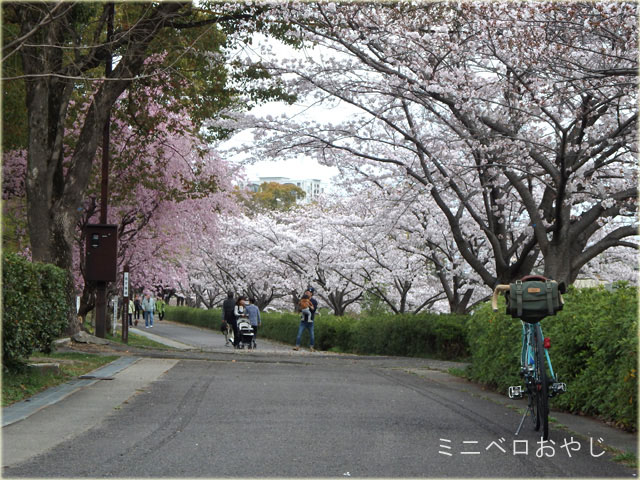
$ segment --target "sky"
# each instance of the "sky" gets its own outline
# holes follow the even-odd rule
[[[319,179],[325,182],[330,182],[331,178],[340,174],[338,168],[321,165],[313,158],[302,156],[294,160],[266,161],[255,161],[251,152],[253,138],[250,132],[241,131],[226,141],[217,145],[217,149],[226,160],[236,164],[244,164],[244,171],[249,180],[256,180],[260,177],[272,176],[280,176],[298,179]],[[338,116],[344,118],[350,114],[348,107],[336,106],[335,101],[331,107],[313,106],[299,104],[289,105],[283,102],[270,102],[253,109],[248,114],[258,117],[270,116],[275,117],[285,114],[302,118],[309,117],[315,120],[323,120],[330,121]],[[242,55],[248,55],[254,60],[272,58],[299,58],[316,59],[321,51],[308,49],[296,50],[274,39],[260,35],[255,36],[253,46],[238,53]],[[244,148],[246,153],[230,156],[226,150]],[[265,46],[266,50],[260,48]]]
[[[302,156],[294,160],[264,161],[256,161],[246,162],[252,157],[250,149],[253,140],[250,132],[243,131],[235,135],[228,140],[219,144],[218,148],[224,159],[237,165],[244,164],[244,171],[248,180],[257,180],[261,177],[288,177],[294,179],[319,179],[325,182],[329,183],[333,177],[339,174],[338,168],[321,165],[314,159]],[[225,150],[240,147],[248,147],[246,154],[229,156],[225,155]],[[259,109],[268,109],[272,115],[274,105],[265,105]],[[251,112],[257,115],[259,108]]]

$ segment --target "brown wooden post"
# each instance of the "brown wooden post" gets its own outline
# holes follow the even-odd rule
[[[128,335],[129,295],[129,266],[127,263],[124,268],[123,277],[123,304],[122,327],[122,339],[125,344],[128,344]]]
[[[108,182],[109,160],[110,126],[110,112],[103,130],[103,143],[101,191],[100,218],[100,224],[107,224]],[[105,338],[107,326],[106,315],[106,292],[107,286],[106,282],[100,281],[97,283],[96,298],[96,329],[95,333],[97,337]],[[109,7],[109,13],[107,23],[107,44],[111,41],[113,34],[114,5],[112,2]],[[111,54],[107,54],[105,64],[105,81],[107,81],[112,71],[112,58]],[[107,49],[109,52],[111,47],[109,44]]]

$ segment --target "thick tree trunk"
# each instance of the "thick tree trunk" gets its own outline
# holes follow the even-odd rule
[[[97,66],[96,57],[90,55],[73,64],[64,64],[61,46],[77,40],[70,29],[71,7],[49,22],[43,22],[55,4],[24,4],[16,9],[20,18],[22,34],[30,36],[30,46],[25,44],[20,50],[26,82],[26,104],[29,124],[27,170],[25,185],[27,201],[27,221],[31,243],[32,259],[54,264],[72,273],[73,266],[72,255],[73,242],[79,211],[90,177],[92,166],[105,123],[112,105],[140,70],[146,57],[146,48],[167,19],[181,8],[181,4],[160,4],[146,22],[141,22],[132,33],[124,55],[113,73],[111,81],[103,83],[93,96],[74,151],[65,171],[63,167],[65,126],[68,105],[75,84],[65,76],[78,76]],[[67,293],[70,303],[69,334],[79,329],[75,311],[75,291]],[[94,56],[100,46],[95,46]]]
[[[450,313],[455,314],[465,314],[468,312],[469,302],[472,296],[474,289],[470,288],[465,291],[462,296],[457,290],[453,297],[449,299],[449,303]]]
[[[577,277],[579,271],[575,271],[572,267],[572,260],[574,257],[574,253],[569,245],[566,242],[559,245],[549,245],[545,254],[545,261],[544,276],[560,283],[564,282],[566,286],[572,284]]]

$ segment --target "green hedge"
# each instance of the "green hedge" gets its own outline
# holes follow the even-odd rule
[[[315,347],[320,350],[333,350],[347,353],[429,357],[447,359],[457,359],[469,356],[465,336],[465,328],[466,317],[462,316],[429,314],[411,315],[395,315],[389,314],[360,318],[328,316],[317,316],[314,327]],[[292,313],[269,313],[261,315],[264,321],[258,336],[294,345],[300,322],[299,315]],[[308,331],[304,330],[301,346],[308,347],[310,338]]]
[[[46,352],[50,351],[52,341],[64,331],[68,323],[70,306],[67,300],[67,295],[69,287],[67,273],[63,270],[50,264],[33,263],[15,254],[3,254],[2,288],[3,306],[2,322],[3,360],[4,367],[11,369],[19,368],[35,350]]]
[[[178,307],[166,306],[165,313],[165,319],[195,326],[217,330],[219,330],[221,322],[221,309],[216,309],[206,310],[193,308],[184,306]]]
[[[602,288],[570,289],[565,296],[565,308],[555,316],[545,318],[541,323],[544,335],[551,340],[550,354],[553,366],[560,380],[567,384],[568,392],[552,399],[552,406],[571,412],[597,416],[630,430],[637,430],[637,412],[638,310],[636,289],[622,285],[612,291]],[[498,313],[492,312],[489,304],[485,304],[474,312],[468,323],[468,337],[472,360],[470,377],[506,393],[508,386],[522,384],[518,372],[521,336],[521,322],[503,314],[503,303]]]
[[[430,314],[408,315],[395,315],[389,314],[358,319],[328,315],[317,316],[314,329],[316,348],[323,350],[334,350],[351,353],[408,356],[420,356],[450,359],[467,358],[468,352],[465,336],[465,316]],[[300,321],[300,315],[293,313],[262,313],[262,324],[258,336],[294,345]],[[218,329],[221,321],[220,309],[210,310],[193,309],[186,307],[168,307],[167,312],[167,319],[197,326]],[[309,346],[309,336],[306,330],[302,338],[302,346]]]

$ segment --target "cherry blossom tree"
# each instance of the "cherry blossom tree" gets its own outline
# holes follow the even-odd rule
[[[455,313],[463,313],[476,302],[485,298],[489,291],[483,287],[481,280],[466,264],[455,247],[445,218],[430,198],[420,194],[420,186],[406,182],[399,183],[392,179],[370,179],[364,183],[364,190],[355,194],[344,207],[352,219],[338,232],[345,240],[353,243],[363,255],[371,261],[369,265],[363,264],[359,267],[364,284],[368,284],[370,293],[380,298],[396,313],[411,311],[416,313],[424,308]],[[436,305],[444,299],[449,303],[446,308]],[[383,288],[371,287],[380,284]]]
[[[26,113],[27,135],[27,165],[25,178],[27,227],[33,259],[55,264],[71,272],[76,228],[92,176],[96,155],[113,106],[126,91],[130,93],[160,72],[170,73],[170,83],[164,92],[178,101],[174,104],[190,107],[191,119],[203,128],[206,121],[226,108],[245,108],[248,100],[254,103],[281,95],[282,91],[268,83],[266,73],[257,66],[249,68],[229,62],[223,49],[245,41],[248,33],[259,30],[278,34],[264,20],[269,7],[229,3],[203,2],[117,3],[94,4],[78,2],[8,2],[3,5],[3,32],[7,34],[3,43],[3,65],[11,65],[11,75],[3,77],[3,82],[24,82],[25,108],[18,113]],[[83,113],[73,142],[69,142],[69,126],[77,110]],[[161,65],[145,62],[150,56],[164,53],[166,59]],[[234,76],[235,85],[228,85],[229,76]],[[82,105],[79,109],[72,108],[73,100]],[[75,301],[71,291],[68,300],[70,305]],[[142,118],[137,117],[143,127],[149,128]],[[20,56],[20,66],[12,60]]]
[[[193,291],[207,305],[211,305],[206,296],[218,303],[228,290],[255,297],[261,309],[271,304],[281,308],[295,307],[303,291],[310,285],[316,287],[316,295],[322,304],[330,307],[337,316],[350,310],[358,311],[366,293],[380,299],[394,313],[417,312],[422,310],[462,312],[489,293],[488,289],[482,287],[480,279],[459,259],[457,263],[444,255],[446,248],[435,243],[447,237],[446,232],[434,227],[437,217],[417,222],[414,188],[381,189],[377,186],[345,184],[343,193],[335,198],[326,197],[298,209],[261,212],[257,214],[226,217],[219,228],[224,234],[212,249],[205,250],[190,268],[194,279]]]
[[[139,126],[127,114],[131,100],[116,103],[112,127],[109,222],[118,225],[118,271],[128,264],[133,289],[145,288],[160,293],[173,287],[188,275],[184,266],[198,245],[214,242],[218,236],[217,221],[219,212],[233,212],[236,207],[229,172],[224,162],[195,134],[185,109],[166,109],[167,103],[160,104],[157,99],[162,98],[161,87],[157,85],[156,90],[148,88],[138,94],[146,98],[145,108],[136,108],[137,116],[144,116],[147,123],[155,125],[153,133],[139,132]],[[81,208],[82,212],[75,233],[74,266],[76,289],[82,292],[79,314],[83,316],[94,307],[94,285],[86,282],[84,275],[84,225],[98,222],[100,186],[100,174],[96,167]],[[27,156],[22,152],[9,152],[5,157],[3,197],[17,199],[24,198],[24,182]],[[70,131],[74,132],[83,121],[82,106]],[[112,286],[112,294],[117,294],[118,283]]]
[[[542,265],[540,273],[566,283],[574,282],[582,268],[611,247],[637,248],[637,5],[632,3],[528,3],[390,4],[290,4],[283,7],[283,20],[296,24],[303,40],[333,54],[308,54],[302,59],[264,63],[287,80],[292,91],[309,102],[340,102],[359,111],[342,122],[300,121],[296,118],[247,119],[245,126],[256,128],[263,137],[255,157],[309,154],[326,164],[355,168],[366,173],[379,172],[422,185],[422,194],[431,197],[446,220],[457,254],[489,287],[521,277]]]
[[[241,215],[225,216],[221,221],[219,229],[223,233],[215,244],[202,245],[189,267],[192,278],[190,290],[202,299],[209,308],[220,303],[225,298],[228,291],[254,298],[259,308],[264,309],[273,302],[288,297],[292,291],[298,291],[302,288],[296,274],[282,260],[282,252],[289,248],[290,233],[269,214],[262,214],[253,216]]]

